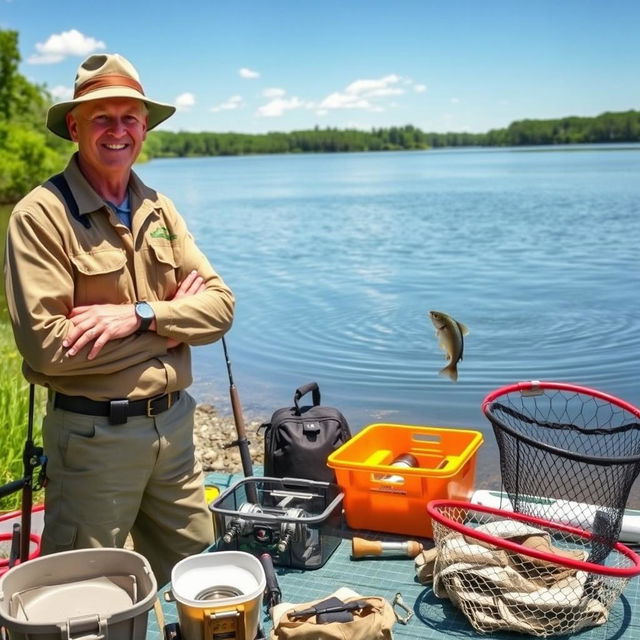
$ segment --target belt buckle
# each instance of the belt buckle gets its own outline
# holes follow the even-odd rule
[[[153,402],[157,401],[162,399],[163,397],[167,399],[167,407],[160,412],[163,412],[172,407],[173,402],[172,393],[168,393],[163,396],[156,398],[152,398],[147,400],[146,409],[146,416],[150,418],[156,417],[158,414],[154,412]]]

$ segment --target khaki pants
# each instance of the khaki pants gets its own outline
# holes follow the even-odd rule
[[[201,552],[213,542],[212,516],[205,502],[202,471],[194,456],[193,431],[194,399],[187,393],[182,391],[179,401],[168,410],[153,418],[131,417],[125,424],[111,425],[106,417],[97,417],[55,409],[50,398],[43,424],[44,453],[48,456],[45,496],[45,522],[41,550],[45,554],[71,549],[98,547],[123,547],[128,534],[132,536],[135,549],[149,560],[159,585],[169,583],[172,566],[182,558]]]

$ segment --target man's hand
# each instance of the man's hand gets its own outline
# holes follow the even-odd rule
[[[206,289],[203,278],[199,275],[197,271],[192,271],[179,285],[177,290],[171,300],[176,300],[183,297],[200,293]],[[169,349],[178,346],[180,342],[172,338],[168,338],[167,347]]]
[[[176,292],[170,300],[176,300],[183,297],[200,293],[206,289],[203,278],[194,270],[187,275],[184,280],[180,283]]]
[[[133,304],[100,304],[75,307],[67,317],[73,322],[73,327],[63,342],[63,347],[68,349],[66,355],[70,357],[75,355],[91,341],[95,341],[87,357],[90,360],[94,359],[108,341],[126,337],[133,334],[139,328],[140,322],[135,313],[135,308]],[[179,285],[171,300],[176,300],[183,297],[197,294],[205,290],[205,285],[203,279],[196,271],[192,271]],[[167,338],[167,348],[172,348],[180,344],[176,339]],[[155,319],[150,328],[155,330]]]
[[[75,307],[68,316],[74,326],[63,341],[63,347],[68,348],[66,356],[74,356],[86,345],[91,341],[95,341],[87,357],[90,360],[94,359],[107,342],[114,339],[127,337],[135,332],[140,323],[133,304],[100,304]]]

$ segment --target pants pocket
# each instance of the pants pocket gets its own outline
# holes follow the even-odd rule
[[[73,525],[57,522],[45,523],[41,544],[43,555],[74,549],[77,536],[77,528]]]

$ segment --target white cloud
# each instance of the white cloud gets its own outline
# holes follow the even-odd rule
[[[263,91],[262,95],[267,98],[276,98],[283,97],[286,93],[286,91],[280,88],[268,88]]]
[[[460,99],[456,97],[452,97],[450,100],[451,103],[454,104],[458,104],[460,103]]]
[[[209,110],[212,112],[218,112],[228,110],[234,110],[240,108],[244,106],[244,101],[242,97],[238,95],[232,96],[224,102],[214,106]]]
[[[296,109],[315,109],[316,116],[324,116],[333,110],[347,109],[374,112],[383,112],[388,107],[398,107],[398,102],[385,100],[390,97],[403,95],[412,88],[418,93],[426,92],[426,85],[415,83],[413,79],[395,74],[390,74],[377,78],[362,78],[355,80],[349,84],[341,91],[332,92],[317,103],[302,100],[296,97],[287,98],[285,90],[274,87],[265,89],[261,94],[270,101],[258,108],[257,115],[263,117],[278,117],[289,111]]]
[[[372,105],[366,100],[356,95],[351,95],[344,93],[334,92],[328,96],[320,103],[319,108],[320,110],[341,109],[353,108],[354,109],[370,109]]]
[[[85,56],[98,50],[103,50],[107,47],[104,42],[84,35],[74,28],[59,34],[53,34],[43,43],[36,43],[35,47],[38,53],[33,55],[28,58],[27,62],[31,64],[50,64],[60,62],[69,56]]]
[[[336,92],[332,93],[322,100],[318,107],[318,114],[322,114],[331,109],[359,109],[378,112],[384,110],[382,105],[375,103],[378,99],[393,95],[401,95],[405,93],[405,89],[401,88],[398,84],[406,84],[406,80],[394,73],[380,78],[368,79],[358,79],[348,85],[343,92]]]
[[[372,90],[367,93],[367,97],[382,97],[394,95],[401,95],[405,93],[404,89],[388,87],[384,88],[380,88]]]
[[[73,89],[69,87],[62,85],[57,85],[49,90],[51,96],[57,101],[65,101],[73,99]]]
[[[238,70],[239,75],[243,78],[248,79],[254,79],[260,77],[260,73],[254,70],[248,69],[250,68],[243,67]]]
[[[175,98],[174,103],[178,111],[188,111],[194,106],[196,102],[195,95],[190,92],[186,92],[179,95]]]
[[[280,97],[274,99],[258,108],[257,114],[262,117],[280,117],[287,111],[303,108],[308,108],[312,105],[305,103],[297,97],[285,98]]]
[[[345,91],[349,94],[362,95],[384,95],[384,92],[388,90],[391,84],[392,85],[397,83],[402,79],[393,73],[382,78],[376,79],[363,79],[357,80],[348,85]],[[401,89],[396,90],[402,93]]]

